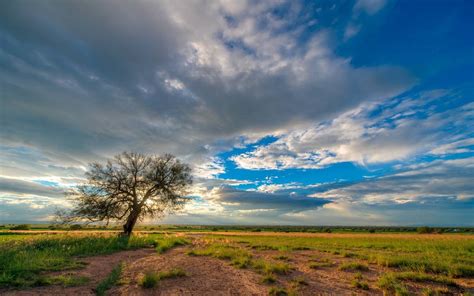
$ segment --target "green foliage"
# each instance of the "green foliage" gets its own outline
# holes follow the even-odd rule
[[[291,268],[288,264],[280,262],[275,262],[269,261],[262,259],[255,259],[257,260],[252,260],[251,264],[252,268],[256,269],[258,271],[266,273],[287,274],[291,269]]]
[[[433,231],[435,230],[431,228],[426,226],[421,226],[423,227],[418,227],[417,229],[417,233],[422,234],[426,234],[435,232]]]
[[[378,282],[378,286],[386,293],[391,294],[397,296],[406,296],[410,295],[410,294],[407,288],[398,280],[392,275],[394,274],[386,274],[380,278]]]
[[[288,256],[284,255],[279,255],[272,257],[276,260],[285,260],[285,261],[289,259]]]
[[[29,224],[18,224],[20,225],[16,225],[10,228],[10,230],[30,230],[31,228]]]
[[[89,256],[112,253],[118,251],[143,247],[150,246],[157,237],[156,235],[144,236],[133,236],[129,238],[103,235],[73,235],[65,234],[63,235],[8,235],[0,236],[0,286],[8,286],[25,287],[34,285],[42,282],[47,285],[48,280],[43,278],[42,272],[63,270],[73,268],[77,268],[83,266],[77,256]]]
[[[99,284],[96,288],[96,295],[101,296],[105,295],[106,291],[108,290],[116,284],[119,280],[122,273],[123,266],[122,262],[116,266],[108,276],[102,281]]]
[[[144,288],[148,289],[156,287],[159,281],[159,277],[157,273],[149,271],[150,272],[147,272],[141,280],[139,284]]]
[[[140,285],[145,288],[153,288],[157,285],[160,280],[182,277],[186,276],[186,272],[179,268],[176,268],[169,271],[166,271],[158,273],[151,271],[147,272],[141,280]]]
[[[353,287],[365,290],[369,290],[369,286],[367,282],[365,282],[355,279],[353,279],[351,283],[352,287]]]
[[[163,237],[165,238],[156,241],[155,243],[157,252],[161,254],[177,246],[185,245],[189,244],[189,241],[183,238],[175,237]]]
[[[474,248],[474,240],[467,235],[463,236],[459,235],[421,236],[414,234],[407,236],[403,235],[385,236],[380,236],[369,234],[356,234],[345,237],[327,236],[313,237],[301,237],[277,235],[273,236],[248,236],[242,235],[228,236],[212,235],[212,239],[222,238],[243,244],[255,249],[275,249],[283,251],[290,251],[305,248],[335,254],[346,254],[381,266],[401,269],[402,271],[427,272],[456,277],[474,277],[474,258],[471,253]],[[315,263],[312,268],[327,267],[322,264]]]
[[[56,276],[40,277],[34,282],[34,286],[60,285],[64,287],[80,286],[85,284],[90,281],[90,279],[86,277],[80,276],[80,277],[65,275],[60,275]]]
[[[272,296],[285,296],[289,295],[285,288],[277,287],[272,287],[269,291],[269,295]]]
[[[175,268],[171,270],[158,273],[158,279],[161,280],[165,279],[182,277],[186,276],[186,272],[180,268]]]
[[[339,270],[346,271],[368,271],[369,269],[367,265],[359,262],[346,262],[348,263],[344,263],[339,266]]]
[[[308,283],[304,277],[302,276],[299,276],[292,278],[291,281],[293,284],[298,286],[299,285],[308,285]]]
[[[72,230],[79,230],[83,229],[82,225],[78,224],[74,224],[70,225],[69,229]]]
[[[392,276],[398,280],[406,280],[414,282],[429,282],[446,285],[449,286],[457,286],[456,282],[448,277],[430,274],[428,274],[421,272],[403,272],[399,273],[394,273]]]
[[[276,278],[273,274],[269,273],[270,274],[266,274],[262,279],[261,282],[265,284],[271,284],[276,282]]]

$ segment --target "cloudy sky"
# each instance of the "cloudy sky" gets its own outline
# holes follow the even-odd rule
[[[381,225],[474,225],[474,138],[474,1],[345,0],[341,1],[248,1],[241,0],[183,1],[85,1],[71,0],[37,1],[17,0],[0,2],[0,223],[15,222],[47,221],[56,207],[68,207],[63,191],[81,182],[89,162],[104,160],[126,150],[160,154],[169,151],[193,166],[195,179],[191,194],[193,199],[184,212],[164,219],[166,223],[223,224]]]

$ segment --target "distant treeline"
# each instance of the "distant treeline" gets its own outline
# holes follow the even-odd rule
[[[210,231],[214,232],[223,231],[268,232],[285,232],[330,233],[334,232],[339,233],[349,232],[350,233],[394,233],[398,232],[426,233],[474,233],[474,227],[440,227],[418,226],[274,226],[258,225],[254,226],[232,225],[139,225],[136,230],[155,231]],[[62,225],[16,224],[5,224],[0,226],[0,230],[39,230],[43,229],[56,230],[121,230],[120,226],[111,226],[107,227],[99,225],[83,225],[79,224],[67,225]]]

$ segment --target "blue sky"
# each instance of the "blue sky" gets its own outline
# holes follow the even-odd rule
[[[107,1],[19,1],[0,3],[0,223],[49,220],[54,209],[71,206],[63,195],[65,190],[82,182],[89,162],[105,160],[125,150],[153,153],[172,153],[193,166],[195,182],[189,193],[194,199],[184,211],[165,218],[164,223],[225,224],[357,225],[474,225],[474,123],[474,37],[474,3],[470,1],[405,1],[383,0],[321,1]]]

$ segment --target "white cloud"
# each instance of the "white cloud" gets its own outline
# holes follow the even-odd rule
[[[398,99],[378,104],[366,105],[343,114],[332,120],[306,128],[293,130],[281,137],[275,142],[265,146],[261,146],[252,151],[235,156],[231,159],[241,168],[254,170],[263,169],[318,168],[341,162],[353,162],[363,165],[406,160],[414,155],[430,153],[436,154],[472,151],[472,138],[459,139],[459,135],[464,135],[473,121],[469,108],[463,106],[442,111],[434,110],[430,107],[434,100],[448,100],[450,96],[443,92],[439,92],[435,97],[433,93],[422,94],[418,97]],[[378,110],[380,114],[376,116],[370,115]]]
[[[354,10],[355,12],[362,11],[366,12],[367,14],[372,15],[376,13],[382,9],[385,5],[386,4],[386,0],[357,0],[356,4],[354,6]]]

